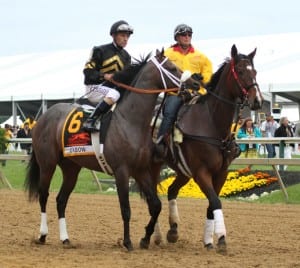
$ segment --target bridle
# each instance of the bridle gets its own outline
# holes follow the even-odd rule
[[[243,86],[237,73],[235,69],[235,62],[233,58],[230,61],[230,73],[227,78],[228,78],[229,80],[230,76],[231,73],[241,93],[241,103],[237,103],[224,98],[222,96],[218,95],[212,91],[210,90],[207,92],[217,98],[223,102],[228,104],[230,105],[237,106],[241,109],[246,106],[248,105],[248,93],[249,89],[255,86],[259,87],[258,86],[258,84],[256,82],[246,86]]]
[[[230,69],[233,76],[238,86],[242,93],[242,100],[248,100],[248,93],[249,89],[255,86],[259,87],[258,86],[258,84],[256,82],[246,86],[243,86],[241,83],[237,73],[236,74],[234,60],[235,59],[231,59],[230,65]],[[252,64],[251,65],[252,67]]]

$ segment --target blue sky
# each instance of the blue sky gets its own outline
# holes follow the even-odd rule
[[[173,30],[178,23],[186,23],[192,26],[194,31],[193,40],[211,39],[259,35],[292,32],[299,32],[300,26],[300,1],[294,0],[277,1],[273,0],[253,0],[249,1],[235,0],[193,0],[187,1],[171,0],[147,0],[116,0],[110,1],[104,0],[0,0],[0,31],[1,35],[0,56],[14,55],[28,53],[52,51],[57,50],[91,48],[95,45],[110,42],[109,29],[112,23],[120,19],[125,19],[134,27],[135,32],[129,42],[133,44],[160,43],[173,42]]]

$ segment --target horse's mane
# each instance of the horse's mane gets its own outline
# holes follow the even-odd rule
[[[227,58],[226,58],[224,62],[220,65],[219,69],[212,75],[211,79],[207,85],[207,88],[212,91],[215,89],[218,83],[222,73],[226,65],[229,61],[231,59]]]
[[[226,58],[224,62],[220,65],[219,69],[213,74],[210,81],[207,85],[207,88],[212,91],[215,89],[218,83],[222,73],[225,67],[230,61],[231,60],[228,56],[228,58]],[[238,60],[245,59],[249,59],[249,57],[245,55],[241,54],[238,54],[237,59]],[[253,64],[252,60],[251,63]]]
[[[115,81],[123,83],[129,85],[142,68],[148,61],[151,56],[151,53],[147,54],[149,55],[144,56],[140,56],[140,59],[138,59],[134,58],[134,62],[132,64],[120,71],[115,73],[113,77],[113,78]]]

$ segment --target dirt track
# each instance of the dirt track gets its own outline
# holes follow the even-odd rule
[[[67,221],[70,238],[75,247],[71,249],[63,248],[58,237],[58,225],[55,207],[55,193],[50,194],[48,208],[49,235],[46,246],[39,246],[31,242],[38,236],[40,217],[38,203],[28,203],[26,197],[22,191],[0,190],[0,267],[129,267],[160,267],[283,267],[300,267],[300,206],[292,205],[264,205],[224,201],[223,206],[227,231],[228,253],[225,257],[214,252],[207,252],[202,246],[202,233],[207,201],[191,199],[179,199],[178,202],[181,219],[179,241],[175,244],[164,243],[158,247],[152,243],[149,250],[142,250],[138,248],[139,240],[144,234],[144,227],[149,218],[145,203],[137,196],[131,197],[132,215],[131,230],[135,251],[128,253],[122,248],[118,246],[118,240],[122,235],[122,226],[119,206],[117,196],[72,194],[67,211]],[[167,202],[163,198],[163,209],[160,220],[162,229],[165,234],[168,227]]]

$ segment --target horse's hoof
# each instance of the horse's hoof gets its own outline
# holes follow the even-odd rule
[[[208,251],[215,249],[214,248],[213,244],[211,243],[209,243],[204,246],[207,250]]]
[[[225,236],[223,236],[219,238],[216,251],[217,251],[217,253],[224,255],[228,254],[227,253],[227,247],[225,239]]]
[[[128,251],[129,252],[133,251],[134,248],[133,248],[132,244],[126,245],[124,243],[124,245]]]
[[[46,235],[42,235],[38,238],[40,239],[34,240],[34,242],[35,244],[40,245],[44,245],[46,242]]]
[[[64,239],[66,240],[62,241],[63,245],[70,245],[71,243],[69,239]]]
[[[62,241],[63,247],[65,249],[72,249],[77,247],[71,243],[69,239],[64,239],[66,240]]]
[[[177,230],[171,229],[170,229],[167,234],[167,241],[170,243],[175,243],[177,242],[179,237],[178,234]]]
[[[146,240],[148,239],[142,238],[140,241],[140,248],[143,249],[148,249],[149,247],[150,241]]]
[[[160,245],[162,242],[162,237],[158,236],[156,237],[154,237],[153,240],[155,245]]]
[[[45,240],[41,240],[40,238],[38,239],[33,239],[32,242],[33,244],[40,245],[45,245],[46,244],[46,240],[44,239]]]

